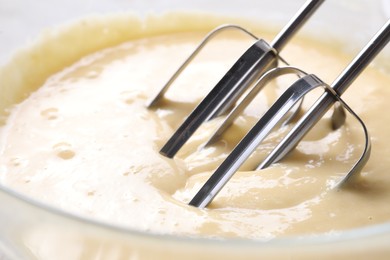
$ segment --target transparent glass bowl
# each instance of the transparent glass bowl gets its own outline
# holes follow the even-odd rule
[[[383,224],[342,232],[331,235],[321,235],[313,237],[295,237],[275,239],[269,242],[238,239],[216,240],[165,235],[160,235],[121,228],[81,218],[42,204],[0,185],[0,258],[13,259],[228,259],[291,258],[302,259],[325,258],[385,258],[390,255],[390,222]],[[34,1],[10,0],[0,0],[0,64],[5,64],[15,51],[26,44],[47,27],[54,27],[93,14],[103,15],[119,12],[131,12],[143,18],[150,13],[159,14],[174,11],[204,12],[246,18],[280,27],[290,18],[304,1],[267,0],[263,1],[242,0],[238,1],[214,1],[206,0],[189,2],[176,0],[163,1],[151,0],[146,1],[104,0],[87,1],[71,0],[52,1],[48,0]],[[320,9],[300,33],[318,37],[326,42],[336,40],[343,43],[348,52],[355,53],[384,22],[389,15],[390,7],[387,1],[372,1],[368,0],[344,1],[329,0]],[[390,51],[388,46],[376,61],[380,63],[389,58]],[[4,88],[0,81],[0,86],[3,96],[9,94]]]

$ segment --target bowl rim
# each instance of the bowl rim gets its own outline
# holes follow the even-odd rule
[[[112,232],[115,232],[122,235],[140,238],[152,239],[166,242],[185,243],[192,245],[234,247],[255,247],[259,249],[266,247],[275,246],[284,248],[304,246],[310,245],[314,246],[346,242],[377,236],[386,235],[390,235],[390,221],[382,223],[352,229],[335,231],[330,233],[323,233],[319,234],[277,237],[269,239],[226,238],[216,238],[200,236],[196,236],[173,234],[166,234],[149,231],[143,231],[128,227],[110,223],[103,221],[82,216],[53,206],[34,199],[13,189],[8,188],[1,184],[0,187],[0,192],[10,197],[18,202],[26,204],[36,210],[41,210],[46,214],[48,213],[57,217],[64,218],[68,221],[76,222],[78,224],[85,224]]]

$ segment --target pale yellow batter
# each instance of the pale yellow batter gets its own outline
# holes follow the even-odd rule
[[[150,30],[139,34],[137,38],[83,57],[77,62],[52,75],[43,85],[18,104],[8,109],[8,117],[1,131],[0,179],[3,184],[38,200],[85,217],[140,230],[193,236],[234,237],[265,239],[282,236],[329,233],[389,221],[390,181],[388,174],[390,150],[388,138],[390,118],[389,110],[390,78],[387,74],[371,68],[367,70],[345,94],[346,101],[365,121],[372,137],[373,149],[371,158],[360,179],[345,189],[332,189],[334,183],[340,180],[360,155],[363,143],[360,128],[350,116],[346,125],[337,131],[331,131],[329,117],[324,118],[295,151],[284,160],[263,171],[249,171],[285,133],[287,126],[272,134],[221,192],[209,208],[202,210],[186,205],[244,134],[272,102],[272,98],[284,88],[288,80],[282,78],[265,90],[235,123],[221,141],[213,146],[203,148],[204,143],[222,120],[217,119],[205,124],[173,160],[162,157],[158,151],[186,116],[213,86],[234,61],[252,43],[247,39],[234,34],[218,38],[188,69],[169,91],[162,105],[156,110],[147,110],[145,104],[160,88],[206,33],[190,32],[142,37],[154,33]],[[350,58],[333,47],[325,46],[310,40],[294,40],[283,53],[291,64],[316,74],[329,84],[348,63]],[[256,33],[268,39],[273,35],[260,32]],[[25,90],[29,89],[28,80],[24,79],[26,83]],[[56,60],[55,54],[46,59]]]

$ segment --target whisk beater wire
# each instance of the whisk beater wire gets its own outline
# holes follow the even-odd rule
[[[278,54],[285,45],[288,40],[298,31],[305,22],[323,2],[325,0],[312,0],[306,2],[303,6],[276,38],[274,42],[275,46],[271,46],[261,39],[254,44],[245,52],[225,75],[210,92],[200,103],[177,130],[162,148],[160,153],[170,158],[174,157],[175,155],[199,127],[205,121],[211,119],[224,113],[233,106],[248,87],[266,71],[271,67],[275,67],[275,62],[277,62]]]
[[[341,98],[340,96],[352,83],[382,49],[386,46],[390,39],[390,18],[386,23],[332,84],[332,88],[328,86],[313,75],[308,75],[299,80],[287,89],[282,95],[258,122],[238,144],[231,153],[212,175],[189,203],[191,205],[202,208],[207,206],[224,186],[270,131],[269,124],[272,127],[277,120],[281,118],[286,111],[285,108],[291,105],[294,94],[302,96],[315,87],[321,85],[325,87],[326,91],[304,116],[287,135],[263,162],[259,167],[261,169],[267,167],[272,163],[280,159],[292,149],[323,115],[335,101],[340,101],[352,115],[356,117],[361,124],[363,128],[366,141],[364,151],[359,159],[339,184],[344,184],[349,179],[361,170],[369,158],[371,149],[371,145],[367,129],[363,122]],[[302,82],[306,77],[311,77],[312,82],[308,81]]]

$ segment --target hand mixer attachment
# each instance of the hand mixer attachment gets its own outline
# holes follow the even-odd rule
[[[320,87],[324,88],[324,92],[319,98],[297,122],[282,140],[258,166],[257,169],[263,169],[280,160],[292,150],[306,134],[336,102],[337,104],[332,120],[336,128],[342,125],[345,120],[344,108],[360,123],[363,129],[365,140],[364,148],[361,156],[338,185],[342,185],[359,173],[369,159],[371,148],[370,138],[365,124],[340,97],[358,76],[390,40],[390,19],[330,86],[313,74],[309,74],[295,67],[289,66],[278,54],[287,42],[324,1],[307,1],[297,14],[269,45],[263,40],[258,40],[245,52],[219,82],[194,110],[163,147],[160,152],[166,156],[172,158],[204,121],[228,113],[224,121],[211,138],[207,144],[211,144],[231,125],[234,120],[270,80],[285,74],[296,74],[299,78],[289,87],[284,92],[237,145],[188,204],[202,208],[206,207],[259,145],[284,118],[289,111],[300,105],[304,96],[312,90]],[[234,25],[220,26],[208,35],[193,53],[176,72],[156,97],[150,102],[149,107],[157,106],[159,100],[173,82],[209,40],[221,31],[229,29],[238,29],[256,39],[258,38],[241,27]],[[287,66],[277,66],[278,59],[282,61]],[[237,102],[243,93],[251,87],[238,103]],[[297,115],[296,111],[293,116]]]
[[[261,39],[257,40],[237,61],[232,67],[188,117],[160,151],[164,155],[170,158],[174,157],[178,151],[194,133],[204,121],[212,119],[225,113],[234,105],[247,88],[267,70],[271,67],[275,67],[279,57],[278,53],[301,27],[304,23],[325,0],[311,0],[306,3],[289,23],[276,37],[271,45]],[[238,29],[244,32],[248,32],[244,29],[238,26],[227,25],[227,26],[219,27],[208,35],[195,51],[179,69],[168,82],[152,102],[148,106],[155,106],[164,93],[175,79],[207,42],[218,33],[224,30],[231,29]],[[257,38],[254,35],[249,33],[250,37]]]

